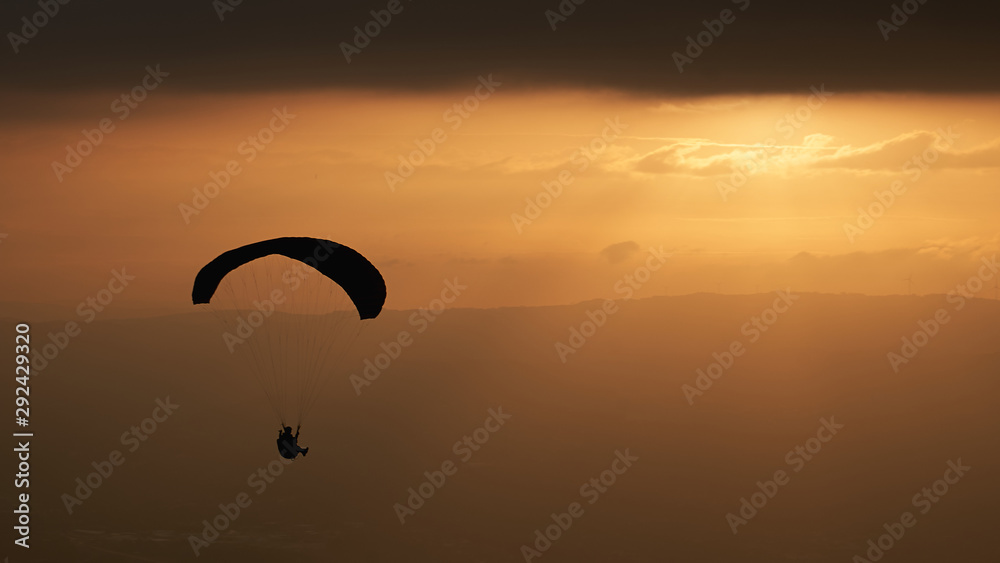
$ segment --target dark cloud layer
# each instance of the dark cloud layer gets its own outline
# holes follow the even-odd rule
[[[220,22],[211,0],[143,2],[71,0],[14,55],[8,36],[0,61],[4,87],[60,91],[100,87],[132,87],[146,65],[159,63],[171,73],[172,88],[256,90],[314,87],[375,87],[408,90],[467,85],[478,75],[492,73],[508,87],[565,86],[609,87],[645,94],[699,94],[796,91],[824,82],[835,91],[994,92],[1000,85],[1000,34],[994,32],[1000,10],[995,3],[925,0],[906,22],[885,41],[876,21],[891,18],[894,2],[865,0],[806,2],[799,0],[680,1],[639,3],[586,0],[553,31],[544,11],[559,7],[559,0],[470,3],[452,1],[402,0],[403,9],[348,65],[339,45],[372,18],[368,12],[386,7],[384,0],[327,2],[313,1],[255,3],[245,0]],[[680,74],[671,55],[685,48],[686,38],[703,30],[702,20],[716,18],[724,8],[735,10],[736,20]],[[4,33],[20,31],[22,18],[40,10],[35,2],[5,2],[0,12]]]

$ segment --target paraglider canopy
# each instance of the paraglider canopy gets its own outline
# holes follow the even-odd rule
[[[250,244],[223,253],[201,269],[196,277],[192,293],[193,304],[209,303],[223,278],[233,270],[249,262],[267,256],[277,254],[299,261],[315,269],[341,286],[350,298],[362,319],[374,318],[381,312],[386,296],[386,288],[383,278],[376,268],[359,253],[343,245],[327,240],[304,237],[283,237]]]

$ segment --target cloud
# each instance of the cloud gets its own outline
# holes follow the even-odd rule
[[[948,260],[956,258],[963,258],[973,261],[985,256],[995,255],[1000,249],[1000,234],[992,237],[975,236],[959,239],[945,238],[928,241],[918,249],[917,254],[926,257]]]
[[[800,252],[789,259],[788,264],[795,267],[832,274],[843,272],[871,271],[888,268],[909,267],[914,264],[922,264],[926,267],[931,260],[953,262],[961,267],[965,263],[976,263],[983,257],[992,256],[1000,252],[1000,234],[989,237],[975,236],[958,239],[946,238],[925,241],[918,246],[910,248],[895,248],[872,252],[861,251],[842,254],[825,254],[806,252]]]
[[[647,153],[633,157],[629,162],[632,171],[648,174],[670,174],[704,176],[722,175],[731,173],[733,167],[739,163],[753,148],[736,148],[704,139],[689,139],[668,144]]]
[[[816,158],[810,165],[819,168],[837,168],[874,171],[897,171],[908,161],[937,145],[939,135],[929,131],[912,131],[889,139],[876,142],[865,146],[855,147],[849,145],[838,148],[836,152]]]
[[[899,173],[907,163],[919,158],[935,169],[980,168],[1000,168],[1000,138],[962,151],[956,147],[962,136],[948,127],[938,131],[914,130],[861,146],[837,145],[835,137],[820,133],[807,135],[799,145],[779,145],[769,148],[759,145],[727,144],[699,138],[673,142],[627,160],[631,171],[647,174],[666,174],[704,176],[728,175],[736,169],[747,169],[754,173],[812,169],[851,171],[862,173]]]
[[[938,169],[961,168],[1000,168],[1000,138],[979,146],[960,151],[955,147],[961,134],[949,127],[936,131],[919,130],[901,134],[893,138],[860,147],[843,146],[832,154],[818,156],[810,165],[817,168],[836,168],[870,172],[898,172],[911,161],[910,166],[926,166]],[[915,164],[915,159],[919,159],[924,165]]]
[[[955,150],[945,151],[942,155],[939,166],[951,168],[975,168],[980,169],[1000,167],[1000,138],[992,141],[964,151]]]
[[[832,150],[828,145],[833,138],[825,135],[815,134],[806,137],[801,145],[777,145],[768,149],[760,143],[754,145],[713,142],[705,139],[693,139],[669,144],[630,159],[630,167],[633,171],[648,174],[669,174],[702,177],[728,175],[736,169],[746,168],[756,163],[760,171],[772,170],[803,165],[812,162],[818,154]]]
[[[619,263],[627,259],[640,249],[639,245],[633,240],[613,244],[601,250],[599,254],[611,264]]]
[[[456,0],[404,3],[380,30],[347,61],[342,46],[355,44],[356,28],[365,29],[373,10],[385,10],[386,2],[304,0],[296,3],[240,3],[220,21],[210,2],[163,2],[154,4],[107,0],[69,5],[3,62],[4,88],[43,91],[132,88],[137,69],[160,62],[171,73],[170,89],[209,91],[255,91],[336,87],[421,91],[453,88],[490,71],[507,89],[559,87],[611,89],[644,94],[700,95],[796,92],[811,84],[836,83],[839,91],[998,92],[1000,84],[1000,37],[992,24],[1000,18],[1000,4],[957,0],[914,15],[906,26],[886,40],[878,31],[875,21],[891,17],[891,6],[860,0],[805,3],[789,0],[750,3],[708,48],[679,74],[672,55],[685,49],[687,38],[704,31],[703,21],[718,18],[718,8],[692,1],[661,3],[589,3],[579,6],[554,32],[545,15],[547,9],[558,9],[558,1],[515,0],[471,6]],[[38,10],[37,3],[4,2],[0,9],[0,21],[8,22],[8,31],[19,32],[22,20]],[[681,104],[663,111],[700,112],[705,108]],[[13,114],[18,108],[1,107],[0,111]]]

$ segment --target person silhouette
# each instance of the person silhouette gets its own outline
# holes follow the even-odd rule
[[[283,430],[279,430],[277,442],[278,449],[281,456],[287,459],[295,459],[300,452],[303,456],[307,455],[309,448],[302,448],[298,445],[297,441],[299,434],[299,427],[293,436],[291,427],[287,426]]]

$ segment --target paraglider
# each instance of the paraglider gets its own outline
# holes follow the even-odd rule
[[[225,328],[221,338],[229,352],[246,359],[248,369],[262,387],[279,424],[278,448],[283,458],[294,459],[309,452],[298,445],[299,430],[306,415],[316,401],[323,384],[339,366],[341,358],[353,343],[365,322],[378,316],[386,299],[386,286],[381,274],[365,257],[348,247],[328,240],[304,237],[285,237],[256,242],[223,253],[204,266],[197,274],[192,291],[192,301],[213,311]],[[292,422],[296,422],[296,432],[292,434]]]
[[[291,427],[286,426],[283,431],[279,431],[277,442],[279,452],[285,459],[295,459],[300,452],[303,456],[307,455],[309,448],[301,448],[297,442],[299,434],[298,428],[293,436]]]

